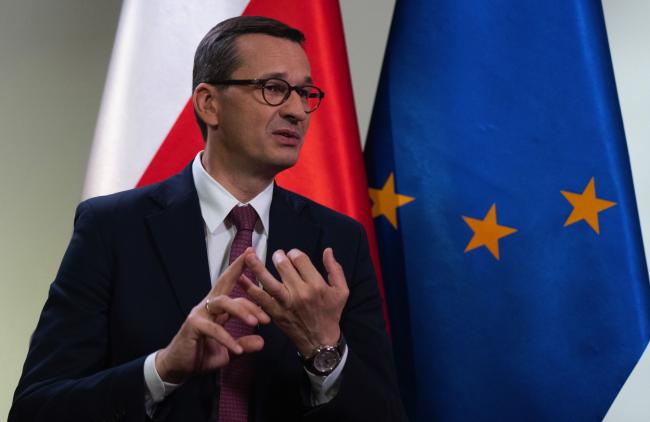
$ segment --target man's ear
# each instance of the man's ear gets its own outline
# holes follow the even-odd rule
[[[206,83],[199,83],[193,91],[192,99],[194,110],[209,127],[216,127],[219,123],[219,103],[217,98],[218,94],[216,87]]]

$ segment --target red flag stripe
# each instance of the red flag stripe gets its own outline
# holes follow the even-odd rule
[[[186,104],[170,131],[161,145],[139,181],[137,187],[145,186],[165,179],[181,171],[196,154],[204,148],[204,144],[200,130],[194,116],[191,98]]]

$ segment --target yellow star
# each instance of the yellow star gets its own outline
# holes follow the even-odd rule
[[[615,202],[604,200],[596,197],[595,188],[595,179],[592,177],[582,194],[578,194],[561,190],[562,195],[568,200],[573,207],[573,210],[563,226],[566,227],[584,219],[594,231],[599,235],[599,224],[598,213],[616,205]]]
[[[383,187],[380,189],[369,188],[369,195],[373,202],[372,211],[372,217],[374,218],[383,215],[387,218],[394,228],[397,229],[397,214],[396,209],[401,206],[413,201],[415,198],[395,193],[394,178],[393,172],[392,174],[391,172]]]
[[[468,244],[464,252],[468,252],[481,246],[485,246],[498,261],[500,259],[499,252],[499,239],[515,233],[517,230],[513,228],[502,226],[497,224],[496,209],[496,204],[493,204],[483,220],[480,220],[464,216],[462,217],[466,223],[473,230],[474,235]]]

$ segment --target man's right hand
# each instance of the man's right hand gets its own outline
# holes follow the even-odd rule
[[[156,370],[163,381],[177,384],[183,382],[192,375],[212,371],[227,365],[230,359],[229,353],[239,354],[260,351],[265,343],[260,335],[248,335],[235,339],[223,328],[223,324],[231,317],[238,318],[250,326],[270,323],[270,318],[259,306],[244,298],[229,298],[230,293],[244,269],[244,257],[253,250],[250,247],[226,269],[208,295],[197,305],[192,310],[177,333],[168,346],[157,353],[155,363]]]

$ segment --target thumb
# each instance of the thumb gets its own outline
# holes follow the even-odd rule
[[[328,274],[328,280],[330,285],[338,289],[343,288],[347,289],[347,285],[342,267],[335,258],[332,248],[326,248],[323,253],[323,263]]]
[[[247,254],[254,253],[253,248],[249,247],[229,265],[217,281],[208,296],[212,297],[222,295],[229,295],[236,284],[239,277],[243,272],[245,264],[245,258]]]

